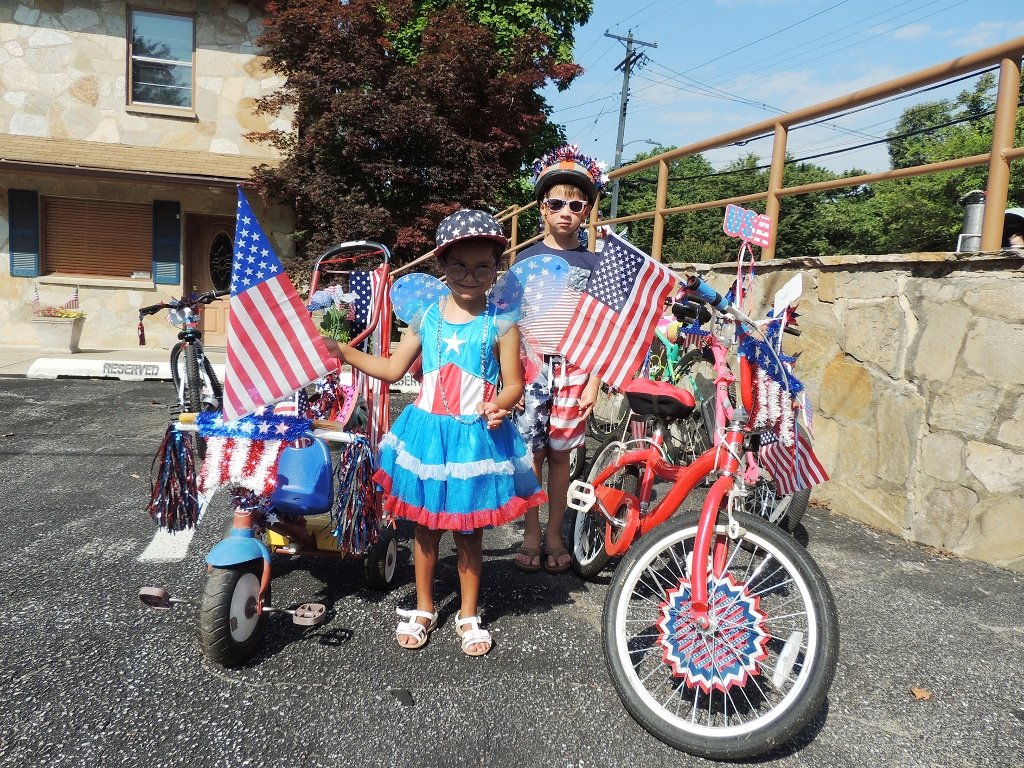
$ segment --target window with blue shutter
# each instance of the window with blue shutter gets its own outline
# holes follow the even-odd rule
[[[17,277],[37,277],[40,271],[40,230],[38,193],[34,191],[12,189],[8,191],[8,210],[10,257],[10,275]]]
[[[152,278],[155,284],[178,284],[182,281],[180,275],[181,263],[181,236],[180,203],[173,201],[158,201],[153,202],[153,245]]]

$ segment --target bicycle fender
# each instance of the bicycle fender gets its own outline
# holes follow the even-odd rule
[[[254,560],[259,559],[269,562],[271,553],[263,543],[253,538],[229,536],[216,544],[206,556],[206,562],[213,567],[230,567]]]

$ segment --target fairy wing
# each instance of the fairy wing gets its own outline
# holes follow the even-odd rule
[[[414,273],[402,277],[395,281],[390,291],[390,295],[395,315],[418,332],[424,314],[429,306],[436,303],[449,293],[449,289],[437,278],[421,273]]]
[[[568,280],[569,266],[565,259],[554,255],[538,255],[523,260],[513,265],[498,281],[490,293],[489,306],[499,320],[519,323],[521,343],[520,356],[525,384],[532,383],[541,369],[542,353],[539,343],[527,329],[533,320],[543,315],[561,298]]]
[[[561,297],[569,277],[569,266],[565,259],[555,255],[546,254],[529,257],[515,264],[497,281],[490,293],[489,304],[496,317],[523,325],[529,325],[531,321],[547,312]]]

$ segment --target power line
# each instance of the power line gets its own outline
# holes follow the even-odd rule
[[[936,131],[940,129],[967,122],[973,122],[995,114],[995,108],[983,112],[953,119],[942,123],[917,129],[874,141],[807,156],[785,160],[783,165],[793,165],[862,149]],[[772,163],[768,163],[752,167],[692,176],[670,176],[667,181],[692,181],[769,169]],[[639,178],[633,179],[626,178],[622,180],[622,184],[657,184],[659,180]],[[1017,107],[1024,106],[1024,100],[1019,100]]]
[[[707,65],[745,49],[752,45],[756,44],[789,30],[851,1],[849,0],[840,0],[840,2],[802,19],[792,24],[782,28],[711,59],[687,70],[692,71],[702,68]]]

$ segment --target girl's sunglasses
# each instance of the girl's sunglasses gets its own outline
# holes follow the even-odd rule
[[[567,201],[563,199],[553,198],[545,198],[544,203],[548,210],[552,212],[557,212],[567,205],[572,213],[581,213],[588,205],[587,201],[575,200]]]

